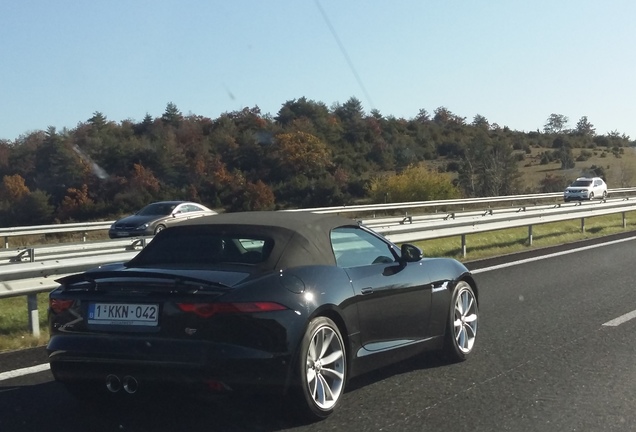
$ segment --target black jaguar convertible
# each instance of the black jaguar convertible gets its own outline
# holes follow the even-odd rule
[[[303,212],[245,212],[202,217],[162,231],[129,262],[104,266],[58,280],[61,285],[50,294],[49,321],[51,337],[47,347],[53,376],[79,398],[118,399],[173,386],[217,392],[263,390],[279,392],[298,404],[299,410],[318,418],[327,416],[337,407],[349,378],[428,350],[442,350],[450,361],[462,361],[473,351],[478,325],[478,290],[472,275],[459,261],[445,258],[423,258],[420,248],[407,244],[398,247],[356,221],[341,217]]]

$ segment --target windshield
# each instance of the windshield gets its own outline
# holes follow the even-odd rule
[[[154,203],[147,206],[138,212],[138,215],[143,216],[153,216],[158,215],[156,216],[170,215],[177,205],[175,204],[158,203]]]
[[[592,181],[590,180],[577,180],[571,184],[571,186],[580,187],[588,187],[592,185]]]

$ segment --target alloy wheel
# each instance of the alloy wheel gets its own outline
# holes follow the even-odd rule
[[[323,410],[329,410],[335,406],[344,388],[345,368],[344,346],[342,341],[335,329],[328,325],[323,325],[316,330],[311,338],[306,356],[306,380],[310,396],[317,407]]]
[[[472,350],[476,337],[478,321],[478,313],[476,300],[472,290],[465,287],[460,290],[456,297],[454,311],[454,335],[457,348],[463,353],[466,354]]]

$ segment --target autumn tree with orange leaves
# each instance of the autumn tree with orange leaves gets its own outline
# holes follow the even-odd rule
[[[84,184],[81,189],[69,188],[66,195],[58,208],[57,214],[59,220],[63,221],[72,220],[70,219],[80,220],[84,219],[88,213],[89,215],[94,205],[94,201],[89,197],[88,190],[88,186]]]
[[[4,176],[0,185],[0,201],[14,202],[17,201],[24,196],[30,193],[29,188],[26,186],[24,178],[18,174],[14,174],[16,175]]]
[[[311,175],[323,171],[332,166],[331,154],[326,144],[314,135],[298,131],[300,132],[285,133],[276,135],[275,139],[274,150],[271,156],[275,157],[278,164],[278,176],[284,178],[300,174],[307,175]]]

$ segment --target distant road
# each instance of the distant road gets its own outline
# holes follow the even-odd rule
[[[292,422],[277,399],[220,399],[194,400],[170,395],[142,404],[106,409],[102,407],[82,408],[45,371],[0,381],[0,432],[55,431],[343,431],[489,431],[635,431],[636,427],[636,297],[634,289],[636,254],[636,239],[630,238],[604,246],[595,246],[573,253],[553,255],[548,259],[534,260],[528,255],[522,264],[508,266],[500,259],[473,265],[481,290],[481,322],[478,345],[473,357],[465,363],[448,365],[431,356],[410,360],[368,375],[351,383],[339,410],[326,421],[305,425]],[[0,373],[15,368],[39,365],[45,357],[42,348],[0,356]]]

